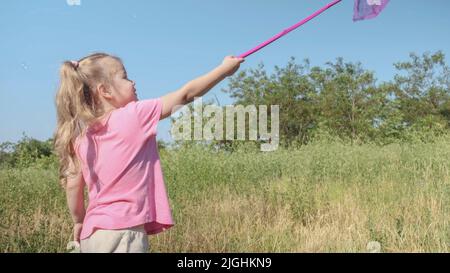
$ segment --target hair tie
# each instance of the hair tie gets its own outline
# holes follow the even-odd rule
[[[78,68],[79,64],[78,61],[71,61],[71,62],[75,68]]]

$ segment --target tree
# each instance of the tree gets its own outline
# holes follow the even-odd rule
[[[255,69],[250,69],[247,71],[243,71],[230,78],[228,88],[223,89],[223,92],[230,94],[230,97],[235,98],[234,104],[251,105],[258,107],[261,105],[279,105],[280,109],[279,124],[280,122],[280,143],[287,146],[294,142],[304,144],[309,141],[311,134],[317,123],[316,118],[317,108],[315,103],[316,97],[316,91],[308,76],[309,70],[309,60],[304,60],[302,64],[295,64],[295,58],[292,57],[286,66],[282,68],[275,66],[275,72],[270,76],[263,70],[265,65],[261,64]]]
[[[12,167],[27,167],[38,159],[51,157],[53,153],[52,138],[45,141],[41,141],[28,137],[24,132],[22,139],[15,143],[7,142],[1,144],[1,163],[8,165]]]
[[[436,128],[448,127],[450,120],[450,70],[445,61],[445,55],[440,51],[433,54],[424,53],[421,57],[414,53],[409,54],[411,60],[404,62],[399,62],[395,64],[395,68],[400,72],[394,76],[395,95],[404,118],[404,122],[411,127],[422,127],[429,130]]]
[[[380,102],[387,103],[386,97],[386,93],[381,93],[375,84],[376,80],[373,72],[364,70],[360,63],[345,63],[342,58],[338,58],[335,63],[329,62],[327,64],[328,68],[324,69],[318,67],[314,67],[310,75],[314,82],[318,95],[318,100],[320,111],[320,124],[335,134],[341,137],[350,139],[352,142],[358,139],[365,139],[374,134],[375,127],[376,122],[379,117],[379,106]]]

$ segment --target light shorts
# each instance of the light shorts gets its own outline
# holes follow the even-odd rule
[[[97,230],[89,237],[80,241],[81,253],[147,253],[149,248],[148,235],[147,235],[143,225],[126,229],[116,230]]]

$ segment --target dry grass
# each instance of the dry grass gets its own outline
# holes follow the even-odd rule
[[[176,225],[172,229],[151,238],[151,252],[366,252],[367,242],[378,241],[383,252],[448,252],[450,239],[449,215],[450,201],[450,141],[443,140],[432,144],[391,145],[382,147],[368,145],[358,146],[349,146],[337,143],[325,143],[307,146],[297,150],[281,150],[266,155],[253,151],[238,152],[232,154],[208,152],[192,148],[178,152],[160,152]],[[64,193],[58,188],[56,170],[28,169],[16,169],[0,170],[0,252],[64,252],[71,235],[70,218],[66,207]]]
[[[250,189],[245,194],[233,192],[219,187],[211,190],[197,201],[186,204],[186,209],[182,211],[176,228],[164,234],[159,235],[152,239],[152,250],[160,252],[366,252],[367,243],[371,241],[380,241],[383,252],[448,252],[448,216],[445,212],[443,201],[437,197],[419,191],[414,194],[415,198],[408,198],[386,201],[386,196],[398,195],[394,181],[384,181],[376,186],[380,189],[370,189],[362,190],[355,186],[340,190],[339,197],[333,198],[337,186],[329,186],[325,183],[314,189],[315,194],[314,204],[300,217],[295,212],[290,200],[284,203],[283,198],[289,190],[289,180],[282,179],[270,182],[269,189],[273,196],[268,199],[259,188]],[[367,194],[372,196],[367,199]]]

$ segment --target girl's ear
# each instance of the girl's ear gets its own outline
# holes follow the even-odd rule
[[[104,97],[106,99],[111,99],[112,97],[112,95],[110,91],[106,89],[106,86],[102,83],[101,83],[97,85],[96,90],[99,96]]]

